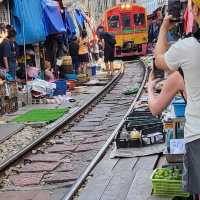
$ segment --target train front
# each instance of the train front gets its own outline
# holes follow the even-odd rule
[[[148,37],[147,22],[147,18],[145,8],[137,5],[135,4],[121,4],[110,9],[105,12],[103,22],[104,20],[104,26],[106,31],[112,33],[116,36],[116,42],[117,40],[115,51],[115,57],[141,56],[142,56],[146,55],[147,49]]]

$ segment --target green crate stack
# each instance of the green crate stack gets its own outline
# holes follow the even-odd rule
[[[177,180],[159,179],[155,179],[154,176],[158,169],[155,169],[151,177],[152,182],[153,186],[153,194],[157,196],[166,197],[176,197],[174,196],[181,197],[189,197],[190,195],[191,194],[183,191],[182,182],[181,180]]]

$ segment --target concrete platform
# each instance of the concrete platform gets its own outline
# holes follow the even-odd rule
[[[158,155],[136,158],[114,159],[110,159],[108,154],[106,154],[105,158],[99,163],[92,173],[85,188],[81,190],[81,191],[77,200],[138,200],[171,200],[171,198],[164,198],[156,197],[151,195],[152,191],[152,187],[150,177],[157,162],[159,158]]]

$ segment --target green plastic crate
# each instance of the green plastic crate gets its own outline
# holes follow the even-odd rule
[[[155,179],[154,177],[155,173],[160,169],[155,169],[151,177],[153,188],[153,194],[157,196],[166,197],[189,197],[190,195],[190,193],[184,192],[182,186],[182,180],[177,180],[159,179]]]

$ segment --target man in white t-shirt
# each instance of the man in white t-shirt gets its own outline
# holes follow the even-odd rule
[[[155,50],[155,59],[157,67],[166,71],[169,70],[174,71],[180,68],[183,70],[185,82],[187,97],[186,117],[185,132],[184,130],[186,145],[186,151],[184,163],[185,171],[183,178],[184,182],[183,181],[185,190],[194,194],[200,194],[200,175],[199,171],[200,167],[200,42],[194,37],[186,38],[177,42],[168,49],[167,34],[170,29],[175,25],[172,23],[171,16],[166,16],[161,27],[159,35],[157,44]],[[192,11],[196,22],[200,27],[200,0],[193,0]],[[200,30],[199,35],[200,37]]]

